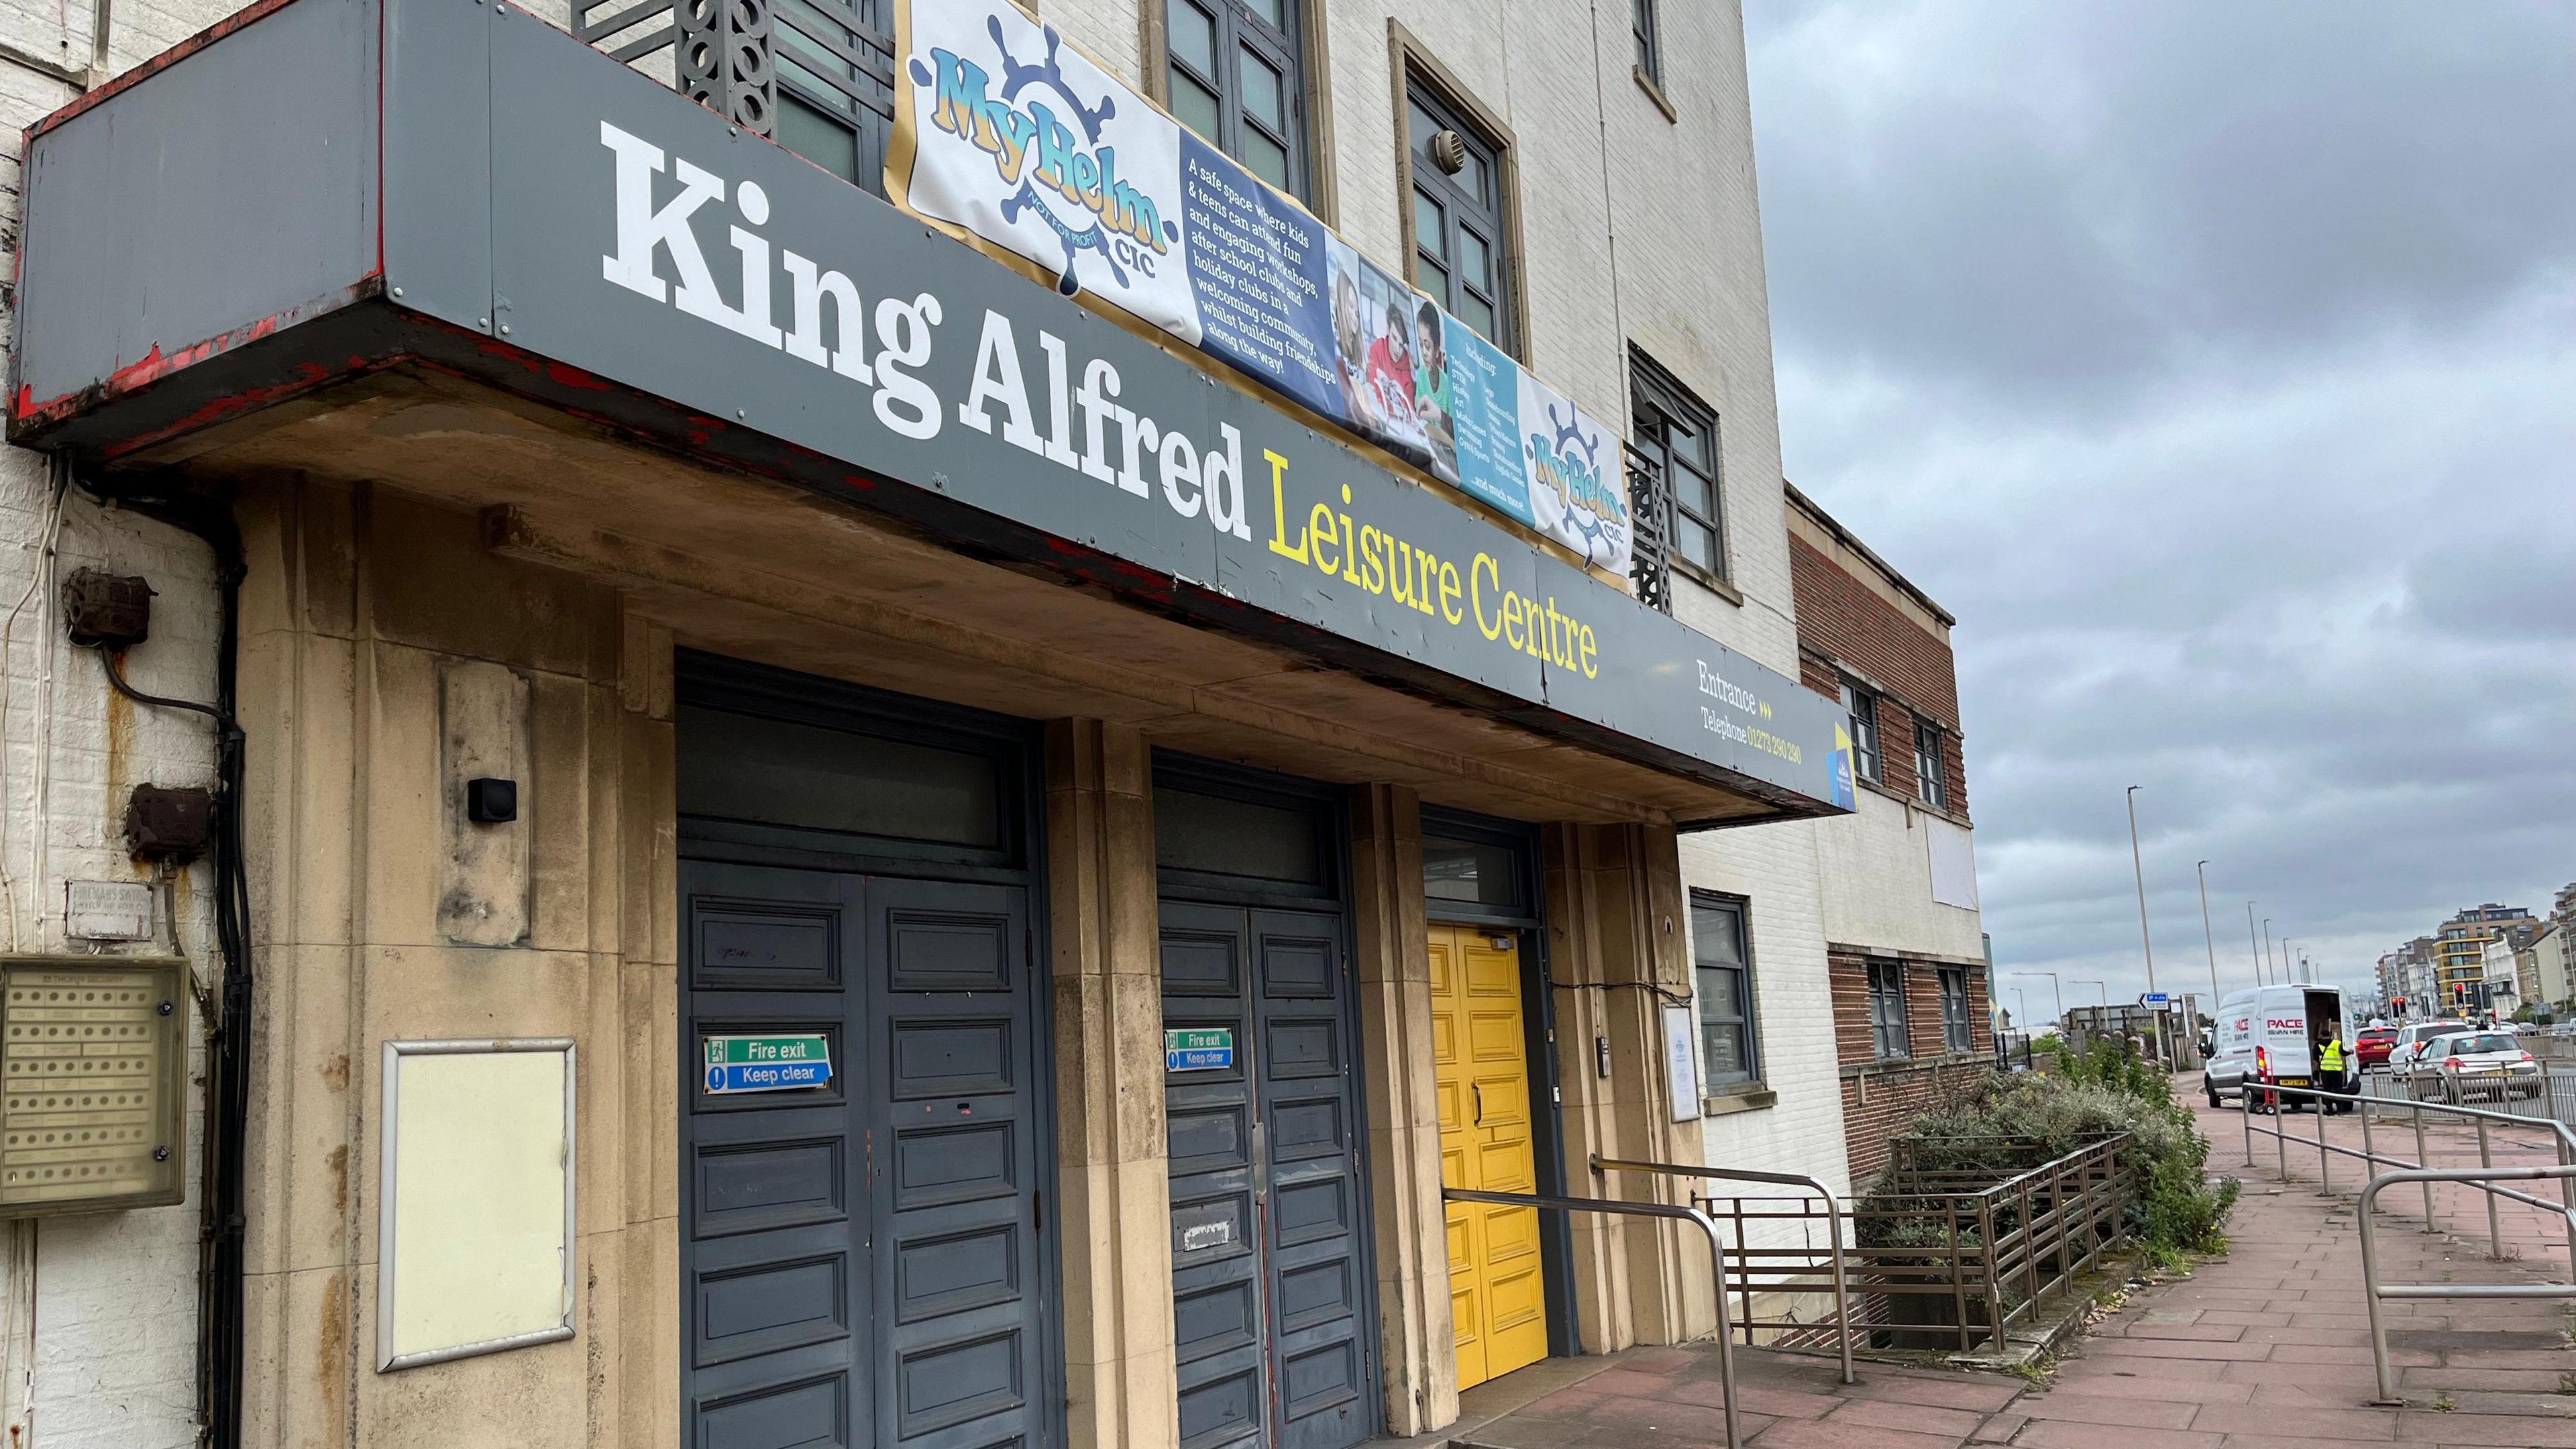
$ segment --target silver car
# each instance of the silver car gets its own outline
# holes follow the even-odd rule
[[[2538,1097],[2542,1084],[2541,1067],[2510,1033],[2488,1031],[2459,1033],[2428,1039],[2407,1071],[2411,1082],[2421,1096],[2423,1088],[2432,1087],[2454,1100],[2479,1097]]]

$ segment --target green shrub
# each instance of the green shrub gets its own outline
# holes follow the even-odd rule
[[[2117,1159],[2136,1190],[2122,1226],[2158,1261],[2175,1262],[2181,1253],[2214,1251],[2225,1246],[2223,1227],[2238,1193],[2232,1181],[2212,1187],[2203,1174],[2212,1144],[2195,1130],[2190,1112],[2174,1097],[2168,1076],[2152,1063],[2104,1037],[2082,1052],[2060,1045],[2050,1073],[1992,1074],[1957,1089],[1908,1127],[1900,1137],[1915,1164],[1926,1171],[1982,1173],[1995,1182],[2074,1151],[2105,1134],[2128,1133]],[[1864,1190],[1863,1204],[1884,1207],[1899,1202],[1892,1170]],[[1915,1235],[1889,1225],[1887,1246],[1915,1246]]]

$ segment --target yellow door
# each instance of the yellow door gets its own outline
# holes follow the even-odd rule
[[[1444,1186],[1524,1193],[1535,1191],[1531,1090],[1515,940],[1477,930],[1434,926],[1429,933],[1434,1039]],[[1447,1210],[1447,1238],[1460,1388],[1470,1387],[1547,1356],[1537,1212],[1531,1209],[1452,1203]]]

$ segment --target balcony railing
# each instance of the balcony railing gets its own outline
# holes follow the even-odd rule
[[[745,129],[770,138],[867,191],[882,193],[885,153],[892,125],[893,38],[882,0],[574,0],[574,33],[585,42],[679,90]]]
[[[1647,454],[1623,445],[1629,490],[1633,533],[1631,578],[1636,597],[1650,607],[1669,615],[1672,610],[1669,561],[1671,505],[1669,487],[1660,467]]]

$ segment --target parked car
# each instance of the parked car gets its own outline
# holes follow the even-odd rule
[[[2424,1041],[2445,1034],[2475,1030],[2468,1022],[2453,1017],[2426,1021],[2411,1022],[2400,1028],[2385,1065],[2393,1071],[2403,1071],[2411,1067]]]
[[[2424,1046],[2411,1072],[2417,1083],[2438,1083],[2455,1099],[2466,1097],[2537,1097],[2542,1089],[2541,1067],[2509,1032],[2490,1031],[2452,1034],[2433,1038]]]
[[[2386,1066],[2398,1034],[2398,1028],[2383,1026],[2373,1026],[2358,1033],[2355,1046],[2355,1059],[2362,1069]]]
[[[2239,990],[2222,999],[2215,1023],[2215,1048],[2204,1068],[2204,1093],[2211,1107],[2219,1106],[2227,1096],[2242,1097],[2249,1082],[2256,1084],[2255,1106],[2267,1107],[2271,1095],[2258,1091],[2263,1082],[2304,1088],[2317,1084],[2310,1044],[2321,1030],[2345,1035],[2351,1018],[2342,990],[2335,987],[2289,984]],[[2286,1098],[2292,1108],[2308,1105],[2309,1098]],[[2346,1055],[2359,1059],[2348,1045]]]

